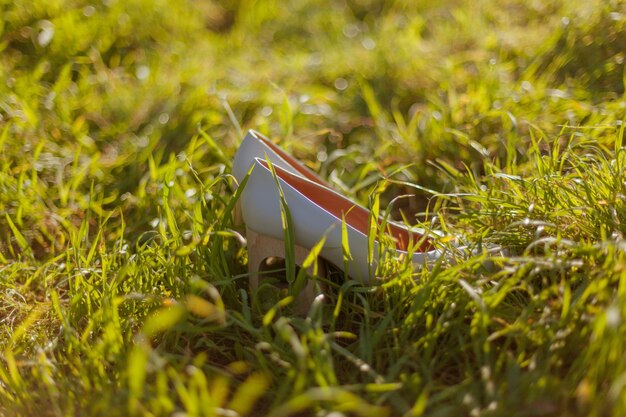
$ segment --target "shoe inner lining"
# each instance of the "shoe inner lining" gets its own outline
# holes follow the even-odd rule
[[[336,193],[329,189],[292,174],[279,167],[274,166],[277,176],[286,182],[316,204],[332,214],[339,219],[345,218],[346,223],[363,233],[367,236],[369,229],[369,211],[363,207]],[[414,241],[422,239],[423,235],[410,232],[406,229],[391,223],[386,224],[387,231],[395,240],[397,249],[407,251],[412,237]],[[415,251],[427,251],[433,248],[432,242],[427,238],[422,241],[419,246],[414,248]],[[269,169],[266,161],[258,159],[264,166]]]

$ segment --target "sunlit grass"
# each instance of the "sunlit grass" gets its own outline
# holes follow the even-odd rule
[[[191,416],[322,415],[510,416],[616,416],[626,414],[626,245],[626,154],[623,146],[626,10],[621,2],[445,1],[317,0],[279,1],[0,1],[0,415],[187,415]],[[327,290],[304,316],[295,314],[290,293],[267,283],[251,294],[248,288],[244,230],[233,222],[236,198],[229,164],[243,132],[250,127],[265,132],[343,192],[385,215],[456,235],[477,254],[416,272],[399,262],[382,265],[371,288],[336,273],[321,280]],[[491,257],[479,249],[493,244],[508,248],[506,256]],[[450,247],[457,242],[444,238],[439,244]]]

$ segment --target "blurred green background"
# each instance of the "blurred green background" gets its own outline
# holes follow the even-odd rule
[[[128,226],[139,232],[146,228],[148,204],[121,197],[135,192],[147,169],[148,155],[155,154],[157,161],[181,151],[200,130],[210,136],[227,162],[244,130],[252,127],[275,138],[348,192],[358,192],[362,178],[379,176],[409,164],[402,177],[443,192],[451,189],[428,161],[440,160],[462,170],[465,165],[480,175],[484,157],[503,167],[525,157],[531,125],[549,136],[557,136],[564,125],[610,126],[623,110],[625,36],[621,2],[509,1],[288,1],[123,1],[87,2],[53,1],[2,2],[1,121],[5,134],[4,158],[12,162],[37,152],[37,170],[55,192],[45,197],[47,204],[22,207],[22,215],[37,223],[58,210],[71,210],[70,198],[84,210],[79,198],[53,186],[72,181],[79,182],[78,195],[92,188],[108,202],[123,206],[129,217]],[[411,202],[413,212],[425,209],[422,195]],[[79,179],[70,171],[73,166],[80,167]],[[9,191],[3,203],[11,207]]]

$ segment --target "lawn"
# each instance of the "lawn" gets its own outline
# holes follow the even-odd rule
[[[626,412],[626,150],[623,144],[625,115],[626,4],[617,0],[289,0],[0,0],[0,416],[13,416],[623,416]],[[476,252],[415,272],[402,263],[384,263],[371,287],[338,273],[326,281],[326,291],[304,315],[295,313],[293,297],[274,280],[255,291],[248,290],[246,236],[234,220],[235,189],[229,166],[239,142],[250,127],[263,132],[352,199],[403,221],[445,231],[439,246],[467,242]],[[506,256],[489,256],[483,249],[490,244],[507,248]]]

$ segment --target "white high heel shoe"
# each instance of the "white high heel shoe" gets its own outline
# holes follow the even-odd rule
[[[326,182],[260,133],[253,130],[249,130],[240,145],[234,157],[232,168],[232,173],[237,182],[237,186],[243,181],[251,167],[255,162],[255,158],[261,158],[269,160],[273,166],[281,168],[293,174],[307,179],[322,186],[330,186]],[[280,258],[286,259],[281,223],[276,230],[268,234],[258,233],[261,227],[246,225],[246,235],[248,250],[249,287],[253,290],[257,288],[264,269],[272,269],[268,260]],[[304,313],[319,293],[319,287],[313,282],[309,281],[296,299],[297,312]],[[302,266],[309,253],[309,249],[297,244],[294,249],[295,263]],[[316,274],[322,278],[326,275],[325,264],[315,260],[308,270],[310,275]],[[244,222],[241,207],[241,199],[235,206],[235,223],[240,224]],[[257,218],[251,214],[247,214],[252,223],[256,224]],[[250,205],[245,212],[250,213]],[[280,215],[280,211],[274,213]],[[258,203],[253,203],[255,207]]]
[[[258,262],[269,256],[284,256],[283,248],[284,228],[281,213],[281,198],[279,186],[291,214],[296,248],[296,263],[301,262],[310,248],[312,248],[325,236],[325,242],[319,255],[354,277],[365,284],[369,284],[379,261],[379,241],[374,239],[372,251],[369,250],[368,235],[370,220],[370,211],[327,187],[312,181],[278,165],[273,165],[275,177],[266,160],[254,157],[252,170],[240,199],[243,218],[249,235],[249,267],[251,271],[251,287],[258,285]],[[398,224],[387,223],[388,232],[396,241],[396,249],[381,256],[411,256],[412,263],[417,266],[439,258],[443,253],[434,248],[431,240]],[[351,258],[346,259],[342,243],[342,225],[344,221]],[[255,239],[250,242],[250,235]]]
[[[290,210],[295,231],[295,264],[302,266],[312,247],[325,235],[326,239],[320,255],[342,269],[354,278],[360,279],[367,285],[379,261],[379,242],[375,240],[371,258],[368,245],[369,211],[331,189],[326,182],[260,133],[250,130],[242,142],[234,158],[232,172],[239,184],[252,168],[249,180],[237,204],[238,217],[245,222],[249,254],[249,280],[252,290],[258,286],[262,263],[269,257],[285,258],[285,246],[278,185],[281,187]],[[448,252],[432,248],[432,239],[424,238],[424,230],[410,230],[402,225],[387,223],[388,231],[396,240],[396,249],[382,256],[410,256],[414,266],[427,265],[445,255]],[[313,282],[309,281],[306,287],[298,296],[296,303],[302,313],[318,293]],[[341,218],[345,218],[347,235],[352,259],[345,261],[342,246]],[[309,269],[310,275],[317,269],[317,275],[323,277],[326,272],[324,265],[316,260]],[[491,254],[506,253],[501,247],[495,246],[487,248]],[[411,237],[419,243],[407,251]],[[270,161],[276,174],[275,179],[265,159]],[[467,248],[456,246],[459,253],[467,252]],[[432,231],[432,235],[440,235]]]

